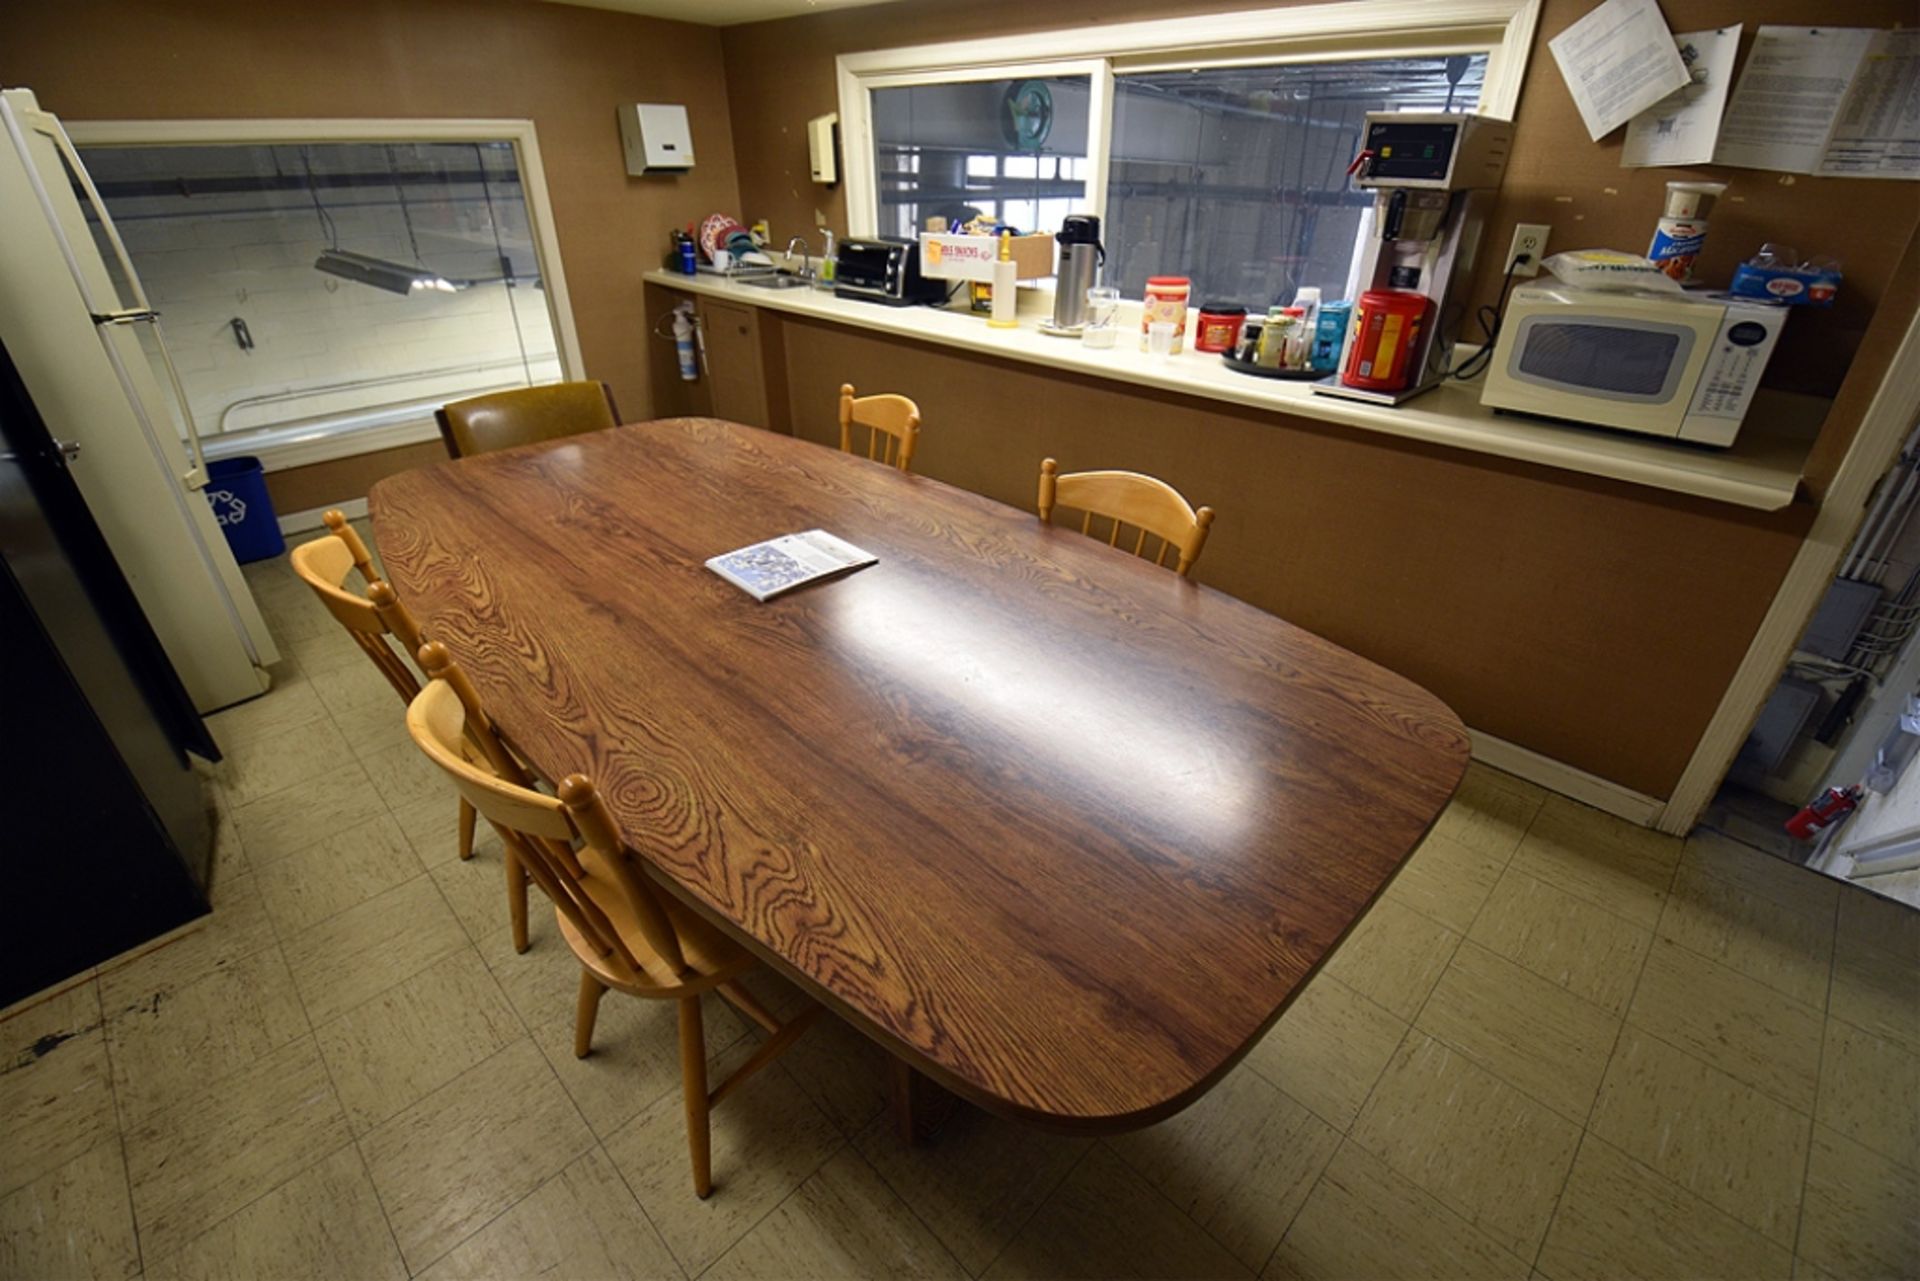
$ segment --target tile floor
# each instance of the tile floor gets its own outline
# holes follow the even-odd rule
[[[1214,1092],[1160,1127],[1098,1142],[1047,1136],[963,1110],[931,1146],[903,1149],[885,1125],[880,1054],[838,1024],[819,1029],[715,1114],[716,1195],[700,1203],[689,1190],[671,1009],[609,997],[590,1060],[570,1056],[575,965],[539,913],[530,954],[509,947],[497,843],[466,864],[454,858],[454,803],[407,744],[392,693],[278,561],[249,571],[290,656],[274,693],[213,720],[230,757],[210,787],[221,816],[215,914],[174,938],[16,1007],[0,1019],[0,1277],[162,1278],[811,1277],[851,1276],[1388,1278],[1870,1277],[1920,1272],[1920,915],[1712,836],[1683,843],[1644,831],[1480,767],[1400,878],[1274,1030]],[[707,1024],[722,1065],[750,1053],[759,1033],[719,1006]]]

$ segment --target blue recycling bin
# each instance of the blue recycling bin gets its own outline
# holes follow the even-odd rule
[[[243,563],[271,558],[283,554],[286,545],[265,483],[263,466],[257,457],[241,456],[207,463],[208,481],[204,493],[237,561]]]

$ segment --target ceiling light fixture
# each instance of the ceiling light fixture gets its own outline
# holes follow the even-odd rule
[[[402,295],[420,292],[456,292],[459,286],[426,268],[402,264],[347,250],[328,248],[320,253],[314,265],[318,271]]]

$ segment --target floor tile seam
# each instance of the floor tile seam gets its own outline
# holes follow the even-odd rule
[[[293,1045],[302,1039],[314,1037],[316,1030],[288,969],[288,984],[305,1030],[265,1050],[213,1077],[194,1078],[189,1089],[199,1090],[218,1085],[255,1066],[264,1059]],[[281,952],[281,966],[286,966],[283,947],[277,942],[234,959],[232,963],[215,967],[199,977],[173,990],[177,992],[191,988],[229,970],[233,964],[265,955],[269,950]],[[112,1064],[113,1035],[109,1031],[109,1024],[116,1023],[139,1010],[139,1005],[125,1008],[101,1025],[102,1038],[109,1055],[110,1083],[115,1084],[115,1103],[117,1112],[122,1108],[118,1095],[117,1076]],[[174,1106],[180,1100],[170,1099],[137,1115],[128,1110],[121,1118],[122,1122],[138,1126]],[[319,1053],[317,1038],[314,1050]]]
[[[1736,876],[1725,873],[1704,862],[1686,863],[1683,858],[1682,869],[1696,872],[1722,886],[1730,888],[1775,908],[1813,920],[1818,918],[1822,913],[1757,890]],[[1736,838],[1728,837],[1729,841],[1738,846],[1743,854],[1756,856],[1801,869],[1816,882],[1830,882],[1831,878],[1802,864],[1793,864],[1777,859]],[[1837,936],[1838,895],[1834,907],[1828,910],[1835,918]]]
[[[1739,978],[1764,988],[1780,1001],[1789,1003],[1818,1018],[1825,1018],[1828,1011],[1763,980],[1735,965],[1723,956],[1716,956],[1677,939],[1665,936],[1657,926],[1652,940],[1656,944],[1664,942],[1683,951],[1715,968],[1725,970]],[[1639,980],[1637,976],[1633,996],[1638,996]],[[1648,950],[1649,958],[1654,949],[1650,946]]]
[[[865,1154],[851,1136],[846,1142],[846,1150],[867,1169],[874,1179],[905,1207],[909,1215],[938,1247],[953,1265],[957,1273],[962,1276],[973,1276],[951,1249],[914,1205],[885,1179],[884,1175]],[[878,1114],[868,1125],[879,1119]],[[863,1126],[860,1132],[864,1133],[867,1127]]]
[[[983,1278],[1019,1238],[1022,1232],[1101,1145],[1102,1139],[1087,1143],[1086,1147],[1068,1166],[1049,1188],[1035,1197],[1029,1211],[1010,1227],[999,1247],[974,1276]],[[896,1193],[905,1201],[906,1195],[895,1188]]]
[[[1644,1177],[1650,1179],[1662,1188],[1676,1191],[1739,1230],[1770,1247],[1785,1252],[1792,1257],[1797,1257],[1797,1252],[1721,1205],[1716,1204],[1699,1192],[1687,1187],[1596,1132],[1588,1130],[1583,1132],[1581,1152],[1589,1142],[1607,1150],[1615,1159],[1627,1162]]]
[[[1586,1114],[1578,1117],[1570,1115],[1559,1107],[1512,1080],[1472,1050],[1460,1045],[1437,1031],[1423,1027],[1416,1023],[1412,1030],[1422,1033],[1475,1066],[1497,1081],[1544,1109],[1555,1117],[1584,1131]],[[1616,1042],[1620,1031],[1616,1028]],[[1594,1091],[1597,1098],[1598,1085]],[[1619,1018],[1608,1013],[1610,1018]]]
[[[268,1186],[253,1188],[246,1199],[215,1219],[201,1221],[172,1253],[155,1260],[159,1262],[177,1255],[215,1229],[227,1223],[245,1211],[348,1147],[355,1146],[355,1141],[349,1130],[343,1142],[307,1156],[294,1168]],[[144,1239],[142,1243],[143,1265],[145,1248]]]
[[[460,933],[460,942],[456,945],[436,953],[422,961],[416,968],[410,969],[404,974],[397,977],[376,991],[357,1001],[352,1005],[336,1013],[323,1023],[314,1024],[310,1010],[308,1014],[309,1022],[317,1032],[321,1027],[329,1027],[343,1018],[362,1009],[366,1006],[390,993],[394,988],[410,981],[447,958],[457,953],[463,947],[478,952],[463,930]],[[411,879],[382,893],[391,893],[413,883]],[[295,986],[296,994],[300,996],[304,1009],[305,995],[298,992],[299,985],[296,979]],[[298,933],[304,934],[309,930],[302,930]],[[365,906],[364,902],[356,907]],[[484,966],[484,956],[481,960]],[[456,925],[459,923],[455,917]]]
[[[662,1239],[676,1263],[694,1281],[698,1281],[741,1242],[789,1201],[830,1161],[851,1145],[835,1128],[836,1141],[825,1154],[802,1175],[786,1193],[730,1240],[725,1247],[697,1273],[691,1271],[673,1250],[671,1242]],[[724,1191],[723,1185],[716,1180],[712,1195],[721,1195]]]
[[[1790,1252],[1796,1260],[1799,1255],[1800,1242],[1804,1232],[1806,1213],[1806,1192],[1810,1178],[1812,1157],[1818,1121],[1819,1086],[1821,1073],[1817,1070],[1816,1077],[1814,1106],[1809,1116],[1810,1125],[1806,1150],[1799,1182],[1799,1197]],[[1828,1022],[1823,1019],[1821,1025],[1821,1043],[1818,1062],[1824,1066]]]
[[[1658,917],[1653,925],[1645,924],[1636,919],[1613,910],[1564,886],[1519,866],[1509,866],[1507,873],[1522,876],[1575,900],[1585,907],[1628,925],[1651,936],[1656,934]],[[1484,901],[1481,910],[1477,912],[1472,927],[1476,926],[1485,909]],[[1492,896],[1491,891],[1488,897],[1489,902]]]
[[[424,1261],[417,1267],[407,1262],[405,1252],[400,1248],[397,1233],[393,1230],[390,1217],[387,1222],[392,1235],[397,1253],[410,1279],[422,1275],[446,1260],[449,1256],[473,1240],[518,1207],[564,1175],[584,1158],[601,1147],[597,1139],[592,1145],[540,1180],[532,1187],[430,1259]],[[369,1183],[373,1188],[377,1202],[381,1204],[383,1216],[388,1215],[384,1202],[380,1197],[378,1185],[372,1180],[369,1166]],[[614,1169],[618,1175],[618,1166],[614,1165]],[[640,1207],[644,1216],[644,1207]]]
[[[1670,1049],[1684,1054],[1695,1061],[1775,1103],[1811,1120],[1817,1107],[1818,1095],[1818,1070],[1816,1066],[1812,1104],[1804,1106],[1783,1096],[1772,1087],[1760,1085],[1682,1045],[1676,1043],[1673,1038],[1632,1017],[1630,1004],[1628,1015],[1623,1020],[1624,1026],[1630,1026],[1638,1033],[1658,1041]],[[1777,1055],[1768,1054],[1768,1062],[1777,1062]],[[1821,1033],[1824,1044],[1825,1027],[1823,1019]]]
[[[1649,943],[1642,953],[1624,1005],[1618,1016],[1613,1042],[1601,1067],[1600,1079],[1589,1102],[1586,1114],[1579,1123],[1580,1135],[1573,1158],[1569,1162],[1543,1232],[1531,1259],[1527,1260],[1531,1268],[1537,1269],[1541,1255],[1564,1200],[1581,1148],[1592,1133],[1591,1124],[1628,1023],[1628,1015],[1652,954],[1652,942],[1658,939],[1658,919]],[[1679,875],[1677,862],[1662,907],[1662,918],[1671,899],[1671,881]],[[1592,1135],[1599,1142],[1599,1135]]]
[[[363,1134],[353,1136],[353,1141],[366,1167],[370,1184],[386,1218],[402,1263],[411,1277],[429,1269],[487,1225],[558,1176],[593,1149],[600,1146],[600,1139],[581,1115],[536,1044],[528,1037],[527,1042],[552,1080],[549,1088],[557,1092],[573,1110],[588,1140],[587,1144],[570,1156],[554,1171],[537,1182],[534,1187],[471,1232],[467,1233],[431,1259],[424,1261],[416,1268],[408,1259],[405,1249],[400,1244],[385,1198],[381,1196],[379,1182],[373,1178],[371,1162],[367,1160],[363,1144],[379,1129],[420,1106],[430,1099],[452,1087],[468,1075],[516,1048],[518,1040],[512,1041],[422,1095]]]
[[[126,1127],[119,1098],[111,1040],[105,1031],[104,1002],[95,979],[95,1007],[100,1015],[102,1052],[106,1061],[106,1083],[114,1120],[113,1141],[119,1146],[127,1216],[133,1231],[136,1263],[143,1277],[148,1267],[140,1221],[133,1192],[132,1167],[127,1147]],[[80,1156],[105,1143],[103,1138],[85,1150]]]
[[[189,939],[197,937],[215,923],[213,917],[221,909],[211,906],[207,913],[180,926],[176,935],[158,944],[142,945],[101,963],[94,976],[104,981],[107,977]],[[267,917],[271,939],[247,950],[236,953],[211,966],[204,972],[188,982],[189,984],[240,961],[251,959],[270,948],[280,946],[282,942],[269,914],[265,913],[263,903],[262,910]],[[104,1015],[104,990],[101,995]]]
[[[684,1266],[673,1253],[658,1223],[646,1207],[625,1171],[606,1148],[605,1140],[596,1135],[594,1147],[600,1154],[628,1194],[642,1218],[684,1281],[691,1281]]]
[[[1768,989],[1774,996],[1805,1008],[1824,1018],[1826,1010],[1774,984],[1732,964],[1726,957],[1713,954],[1662,932],[1665,921],[1664,914],[1660,925],[1654,928],[1654,943],[1664,942],[1688,952],[1693,956],[1725,969]],[[1830,952],[1825,967],[1829,983],[1831,978],[1832,957]]]
[[[1257,1279],[1305,1203],[1304,1197],[1283,1227],[1257,1269],[1246,1264],[1227,1242],[1176,1201],[1169,1192],[1152,1178],[1111,1141],[1113,1136],[1102,1136],[1094,1141],[1106,1147],[1110,1155],[1126,1169],[1147,1184],[1160,1199],[1202,1236],[1211,1241],[1239,1266],[1246,1269],[1251,1277]],[[1312,1185],[1316,1187],[1325,1168],[1325,1162],[1313,1173]],[[1331,1151],[1326,1161],[1331,1162]],[[1338,1135],[1343,1142],[1346,1136]]]

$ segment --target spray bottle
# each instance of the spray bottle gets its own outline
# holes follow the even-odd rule
[[[683,301],[675,305],[672,321],[672,330],[676,345],[680,376],[683,381],[693,382],[698,380],[698,364],[695,342],[696,331],[692,302]]]

